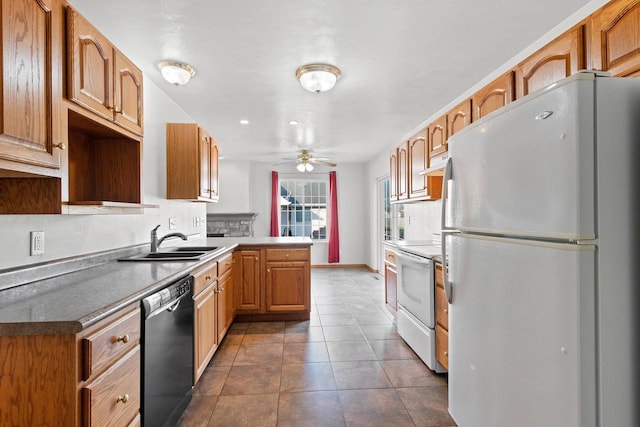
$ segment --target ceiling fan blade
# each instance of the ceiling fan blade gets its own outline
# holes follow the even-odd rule
[[[312,157],[308,160],[312,161],[310,160],[325,161],[330,161],[330,158],[326,157]]]
[[[290,159],[292,160],[288,160],[281,162],[279,162],[272,165],[275,166],[297,162],[297,159]]]
[[[336,167],[337,165],[338,164],[326,161],[313,158],[314,159],[309,159],[309,163],[315,164],[319,164],[326,165],[332,167]]]

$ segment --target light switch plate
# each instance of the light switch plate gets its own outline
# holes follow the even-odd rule
[[[169,217],[169,229],[172,230],[177,228],[176,222],[176,218],[174,217]]]

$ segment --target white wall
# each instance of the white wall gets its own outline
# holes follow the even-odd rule
[[[249,199],[250,185],[250,175],[251,163],[247,161],[236,161],[224,159],[219,161],[220,200],[216,203],[207,203],[207,213],[244,213],[251,212]]]
[[[145,119],[142,174],[143,184],[143,202],[160,205],[159,209],[145,209],[144,215],[0,215],[0,269],[8,268],[148,242],[150,229],[160,223],[159,236],[168,232],[168,217],[177,217],[177,230],[186,234],[199,233],[206,234],[205,226],[194,228],[192,218],[196,216],[204,217],[206,213],[205,204],[166,200],[165,143],[165,122],[194,122],[191,118],[149,79],[144,78],[144,101]],[[45,231],[45,255],[30,256],[30,231]]]

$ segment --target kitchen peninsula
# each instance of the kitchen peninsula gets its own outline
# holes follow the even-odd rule
[[[248,316],[254,320],[303,319],[310,317],[310,239],[290,237],[265,238],[212,238],[188,241],[189,246],[213,246],[218,248],[196,261],[171,261],[117,262],[118,258],[132,256],[135,252],[148,251],[147,245],[56,262],[58,272],[45,265],[0,272],[0,320],[0,395],[0,425],[78,425],[90,422],[116,420],[122,425],[136,422],[140,416],[140,371],[141,329],[140,300],[183,277],[194,274],[198,288],[198,274],[205,271],[211,280],[202,290],[211,288],[216,297],[223,294],[218,286],[223,277],[229,277],[233,298],[228,300],[226,316]],[[215,344],[204,363],[205,368],[220,341],[216,305],[209,326],[200,330],[216,335],[208,340]],[[24,284],[25,277],[38,277],[39,269],[49,275]],[[9,288],[8,281],[22,284]],[[68,272],[69,266],[77,266],[77,271]],[[198,326],[196,322],[196,349],[198,345]],[[231,260],[223,267],[218,261]]]

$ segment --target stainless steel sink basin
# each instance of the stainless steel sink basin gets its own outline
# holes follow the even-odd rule
[[[142,253],[130,257],[119,259],[119,261],[191,261],[200,259],[206,252],[201,251],[178,251],[164,252]]]
[[[180,252],[201,251],[207,252],[210,251],[218,249],[220,247],[214,246],[181,246],[183,247],[172,248],[172,251]]]

